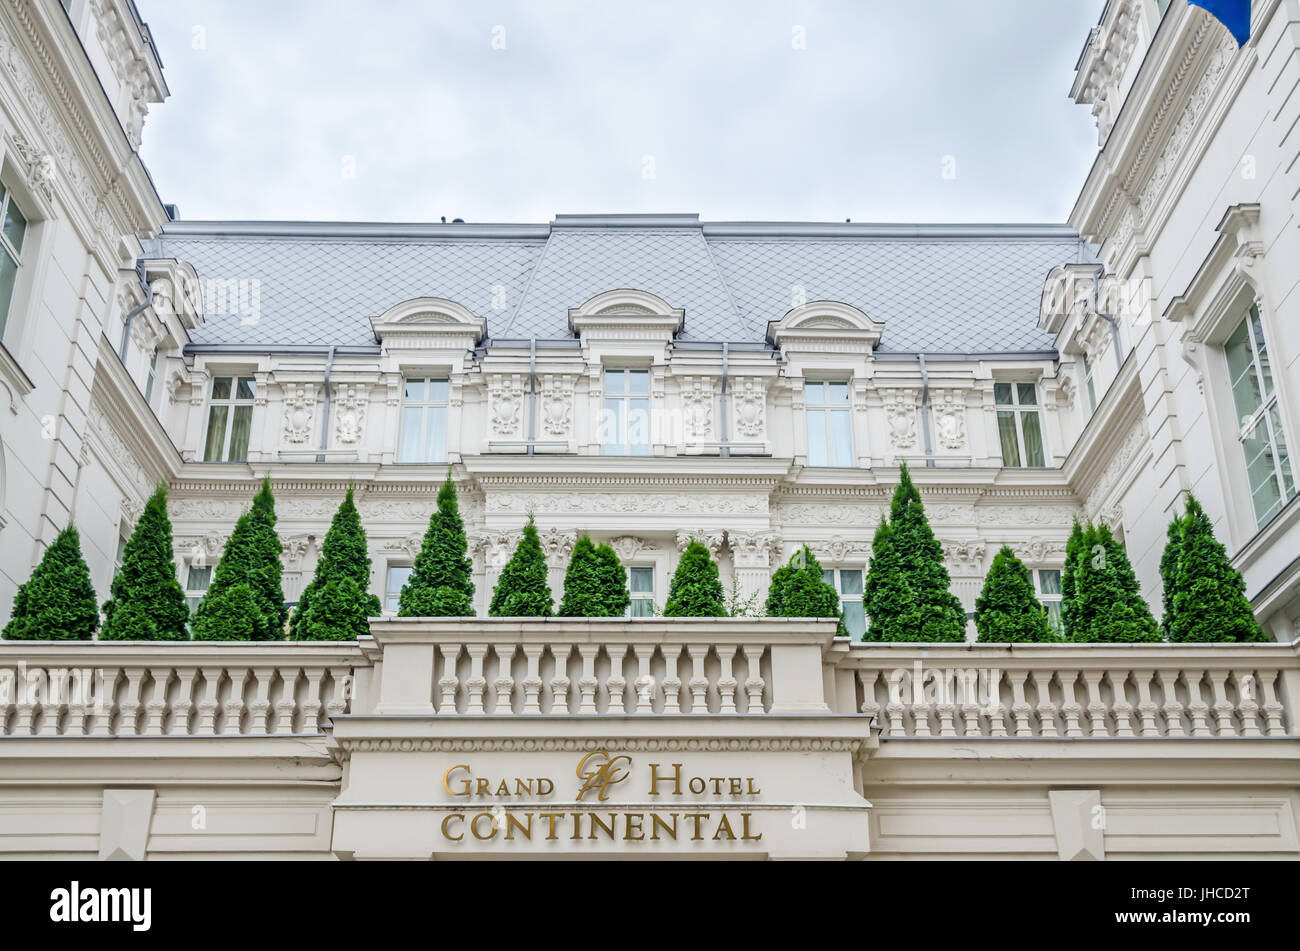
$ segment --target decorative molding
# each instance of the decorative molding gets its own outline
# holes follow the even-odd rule
[[[885,328],[859,309],[843,302],[822,300],[802,304],[791,309],[779,319],[768,323],[767,339],[782,352],[796,351],[847,354],[870,354],[878,344]]]
[[[676,546],[679,553],[684,551],[692,541],[699,541],[707,547],[712,557],[717,561],[727,537],[726,532],[717,532],[705,533],[699,532],[677,531],[676,536]]]
[[[524,377],[520,374],[492,374],[488,379],[489,417],[491,430],[494,435],[510,438],[519,438],[522,431],[522,412],[524,392]]]
[[[937,389],[930,392],[930,405],[934,421],[936,437],[941,448],[952,450],[960,450],[966,446],[966,392],[958,389]]]
[[[965,569],[966,573],[981,569],[985,559],[987,548],[985,541],[976,539],[964,539],[942,542],[944,558],[948,565],[955,569]]]
[[[577,541],[577,532],[573,530],[564,530],[551,526],[538,534],[548,565],[552,568],[561,568],[567,564]]]
[[[715,400],[715,381],[712,377],[698,376],[685,376],[680,379],[683,429],[682,437],[687,442],[709,441],[712,437],[713,431],[713,408]]]
[[[644,539],[636,536],[625,535],[612,539],[610,543],[622,562],[630,562],[642,551],[649,548]]]
[[[729,383],[728,396],[733,408],[732,416],[736,436],[751,438],[763,438],[766,426],[766,399],[767,381],[760,377],[738,377]]]
[[[1064,561],[1067,541],[1063,539],[1049,539],[1041,537],[1035,537],[1027,541],[1011,543],[1010,547],[1022,561],[1031,566],[1038,566],[1048,564],[1058,564]]]
[[[573,395],[576,376],[566,374],[544,374],[541,379],[541,419],[542,427],[548,435],[559,437],[568,437],[571,430],[573,414]]]
[[[353,383],[339,385],[335,386],[335,438],[340,445],[354,445],[359,443],[364,430],[366,414],[369,402],[368,386]]]
[[[881,390],[881,399],[886,413],[890,443],[893,448],[901,450],[913,448],[917,441],[917,414],[919,398],[919,391],[912,388],[898,388],[892,387]]]
[[[317,385],[303,384],[284,384],[283,428],[284,438],[291,444],[303,444],[309,441],[314,424],[318,390]],[[258,391],[264,393],[264,388],[259,382]]]

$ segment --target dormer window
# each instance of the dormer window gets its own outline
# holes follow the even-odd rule
[[[603,454],[642,456],[649,454],[650,446],[650,372],[644,369],[606,369],[604,373],[604,403],[601,424]]]
[[[849,407],[849,383],[841,381],[807,381],[805,385],[806,415],[808,436],[808,466],[847,467],[852,465],[852,444]]]
[[[994,384],[994,389],[999,435],[1004,467],[1045,467],[1045,452],[1035,384],[1022,382],[999,382]]]

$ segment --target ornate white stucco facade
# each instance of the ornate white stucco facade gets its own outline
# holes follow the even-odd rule
[[[380,619],[369,644],[306,645],[0,645],[0,753],[14,766],[0,782],[0,854],[392,856],[501,851],[472,827],[489,802],[442,826],[457,801],[440,778],[468,757],[483,776],[573,779],[578,755],[628,755],[636,771],[688,758],[699,775],[751,779],[765,794],[738,793],[768,837],[719,845],[770,856],[1300,855],[1294,763],[1300,748],[1300,512],[1287,450],[1300,444],[1299,0],[1256,0],[1251,40],[1242,48],[1200,8],[1113,0],[1088,38],[1072,95],[1097,115],[1100,152],[1067,225],[979,226],[702,222],[692,215],[560,216],[548,224],[304,224],[170,221],[136,153],[147,108],[167,94],[147,30],[128,0],[6,1],[0,5],[0,182],[27,222],[0,346],[0,617],[57,530],[75,520],[97,590],[106,598],[120,544],[156,483],[168,484],[181,578],[194,597],[262,476],[274,479],[288,600],[297,600],[345,487],[354,484],[373,563],[372,590],[386,602],[418,549],[439,483],[451,470],[470,538],[480,620],[428,626]],[[1191,490],[1209,512],[1273,644],[1223,647],[886,647],[837,641],[816,624],[737,620],[681,627],[653,619],[516,627],[480,618],[528,513],[535,514],[556,592],[578,535],[609,541],[638,579],[648,615],[661,605],[680,550],[692,536],[707,543],[737,601],[762,601],[773,568],[807,543],[851,604],[902,460],[912,469],[959,596],[969,612],[997,548],[1011,544],[1050,600],[1073,516],[1102,520],[1121,532],[1145,595],[1160,613],[1159,562],[1168,521]],[[106,706],[24,689],[28,673],[99,669],[109,685]],[[996,688],[976,703],[911,691],[931,669],[989,671]],[[1233,385],[1242,351],[1271,372],[1245,415]],[[32,825],[34,800],[60,802],[50,826]],[[1263,443],[1272,454],[1276,505],[1258,466]],[[222,818],[211,830],[189,825],[196,805]],[[813,825],[790,825],[802,805]]]

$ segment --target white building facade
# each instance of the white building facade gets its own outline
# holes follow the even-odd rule
[[[97,591],[105,598],[125,539],[154,485],[167,483],[182,584],[197,604],[233,525],[264,475],[274,480],[288,600],[297,601],[346,486],[353,484],[373,559],[372,591],[393,610],[444,477],[456,480],[474,561],[478,620],[433,624],[385,618],[359,645],[160,645],[0,645],[1,741],[15,768],[0,789],[0,851],[12,854],[395,856],[641,848],[640,827],[675,855],[720,848],[773,857],[1300,855],[1294,761],[1300,750],[1300,509],[1289,451],[1300,442],[1300,196],[1299,0],[1257,0],[1244,47],[1202,9],[1152,0],[1112,0],[1086,42],[1072,95],[1097,115],[1100,152],[1067,225],[1013,226],[702,222],[694,215],[559,216],[544,225],[188,222],[168,216],[136,154],[146,109],[167,95],[149,33],[129,0],[8,1],[0,7],[0,102],[4,132],[1,379],[0,615],[55,533],[75,521]],[[834,639],[824,625],[745,619],[683,625],[656,619],[680,551],[692,536],[710,546],[737,614],[758,614],[773,569],[805,543],[817,554],[857,636],[870,543],[906,461],[968,612],[999,546],[1016,549],[1052,610],[1072,518],[1104,521],[1120,534],[1158,616],[1164,528],[1193,491],[1212,517],[1272,644],[1186,647],[866,645]],[[630,572],[631,620],[513,625],[484,619],[493,586],[529,514],[536,516],[556,593],[578,536],[610,541]],[[668,836],[655,785],[677,763],[726,783],[691,800],[714,838]],[[629,795],[607,840],[578,797],[548,811],[540,779],[566,788],[586,753],[607,787]],[[29,671],[98,670],[108,684],[95,705],[73,693],[23,692]],[[489,797],[462,809],[456,782],[471,775],[524,783],[515,827]],[[962,683],[967,671],[986,682],[981,700],[926,693],[925,684]],[[32,799],[55,788],[65,808],[33,832]],[[197,803],[223,818],[211,831],[186,826]]]

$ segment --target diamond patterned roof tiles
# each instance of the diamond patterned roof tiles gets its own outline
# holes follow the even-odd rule
[[[375,346],[369,320],[400,302],[422,296],[448,298],[487,319],[489,337],[571,339],[566,313],[602,291],[625,287],[648,291],[685,310],[683,341],[763,342],[767,324],[801,301],[836,300],[853,305],[885,325],[880,351],[952,353],[998,353],[1051,350],[1052,338],[1036,328],[1042,284],[1051,267],[1080,260],[1081,242],[1068,228],[1047,226],[865,226],[754,224],[702,225],[692,216],[629,216],[558,220],[550,226],[457,225],[454,236],[433,226],[296,225],[177,222],[146,247],[146,256],[173,257],[193,264],[203,285],[207,318],[191,335],[195,345],[276,346]],[[232,293],[240,281],[256,281],[257,320],[220,302],[215,287]],[[1096,260],[1085,246],[1083,261]]]

